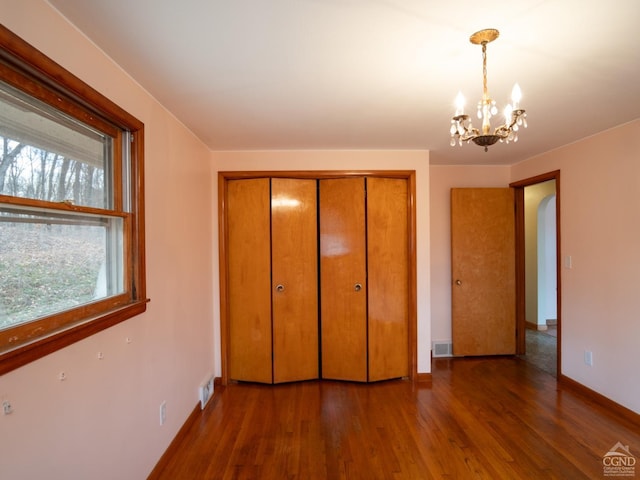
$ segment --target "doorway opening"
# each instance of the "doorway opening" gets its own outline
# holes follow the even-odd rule
[[[516,189],[517,241],[517,274],[518,280],[517,305],[517,354],[536,367],[554,376],[560,374],[560,281],[558,260],[560,244],[559,225],[559,171],[514,183],[510,185]]]

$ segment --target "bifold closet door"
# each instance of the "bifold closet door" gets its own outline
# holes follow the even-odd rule
[[[271,312],[271,256],[270,233],[270,180],[266,178],[253,179],[229,180],[227,187],[227,226],[229,341],[229,375],[232,380],[272,383],[272,335]]]
[[[321,339],[322,377],[327,379],[367,381],[367,298],[364,177],[356,178],[324,179],[319,181],[320,266],[321,290]]]
[[[367,179],[367,246],[368,268],[368,339],[369,381],[374,381],[409,376],[409,346],[408,342],[409,290],[408,193],[408,183],[406,179],[371,177]]]
[[[408,184],[407,179],[349,177],[330,179],[269,178],[229,180],[227,184],[227,271],[229,336],[229,379],[265,383],[278,383],[319,378],[356,381],[366,382],[407,376],[409,372],[408,317],[409,303]]]
[[[319,375],[318,340],[318,290],[317,183],[315,179],[295,179],[273,178],[271,206],[272,230],[271,244],[272,266],[273,344],[273,367],[274,383],[313,379],[317,379]]]

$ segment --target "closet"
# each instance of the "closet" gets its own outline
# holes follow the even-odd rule
[[[227,180],[224,196],[226,291],[223,300],[228,321],[228,375],[230,380],[275,383],[321,378],[364,382],[409,376],[410,223],[408,179],[376,176],[349,176],[333,178],[245,178]]]

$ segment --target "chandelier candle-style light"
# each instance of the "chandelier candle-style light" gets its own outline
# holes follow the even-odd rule
[[[522,96],[520,88],[517,83],[513,87],[511,99],[512,103],[507,105],[504,110],[505,123],[499,126],[491,133],[490,119],[498,113],[494,100],[489,95],[487,85],[486,45],[499,37],[499,31],[495,29],[486,29],[474,33],[470,38],[470,43],[482,46],[483,69],[483,98],[478,102],[477,115],[482,122],[482,126],[480,130],[474,127],[469,116],[464,113],[465,98],[460,91],[456,98],[456,111],[451,121],[451,146],[460,145],[464,142],[472,141],[476,144],[483,147],[487,153],[489,147],[499,141],[508,143],[517,141],[519,127],[527,127],[525,110],[518,107]]]

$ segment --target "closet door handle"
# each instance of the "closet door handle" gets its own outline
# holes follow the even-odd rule
[[[276,291],[279,292],[283,292],[285,289],[284,285],[280,284],[279,283],[276,287]]]
[[[362,289],[362,285],[360,283],[356,283],[354,287],[354,289],[357,293],[358,292]]]

